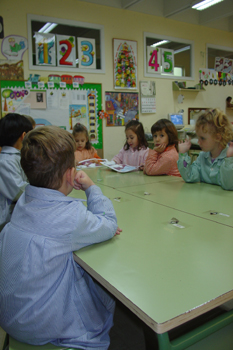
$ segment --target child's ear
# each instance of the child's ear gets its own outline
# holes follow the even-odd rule
[[[23,132],[20,137],[21,140],[23,140],[26,134],[26,132]]]
[[[72,168],[68,168],[66,172],[66,179],[68,183],[72,186],[73,186],[76,172],[76,170],[73,166]]]
[[[216,141],[219,142],[222,140],[222,137],[220,133],[217,133],[215,137]]]

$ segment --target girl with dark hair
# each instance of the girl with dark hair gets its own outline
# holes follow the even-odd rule
[[[177,166],[177,162],[179,158],[178,151],[178,134],[176,129],[173,123],[167,119],[161,119],[151,126],[151,130],[152,136],[153,134],[154,146],[155,146],[153,150],[149,150],[144,169],[144,173],[148,175],[164,175],[181,176]]]

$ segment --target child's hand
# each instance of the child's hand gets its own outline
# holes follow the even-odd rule
[[[226,152],[227,157],[233,157],[233,142],[230,142],[229,144],[229,148],[227,150],[227,154]]]
[[[120,235],[121,231],[122,233],[122,228],[121,230],[118,226],[114,236],[119,235]]]
[[[189,150],[191,146],[191,142],[190,139],[186,139],[185,142],[181,143],[180,142],[178,146],[179,152],[180,153],[185,153],[189,151],[187,150]]]
[[[161,144],[158,146],[156,147],[155,145],[154,149],[156,152],[161,153],[165,151],[163,150],[165,150],[167,145],[164,143],[162,144]]]
[[[91,186],[95,184],[94,183],[85,172],[81,171],[78,171],[75,176],[74,183],[74,188],[78,190],[80,190],[81,189],[85,191],[87,189]]]
[[[139,166],[139,170],[142,170],[143,172],[144,168],[144,165],[143,164]]]

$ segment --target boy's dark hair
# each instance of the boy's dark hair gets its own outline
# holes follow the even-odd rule
[[[76,148],[75,145],[75,141],[73,135],[67,131],[56,126],[44,126],[35,129],[26,135],[23,141],[23,146],[21,152],[21,165],[31,185],[38,187],[48,188],[57,190],[62,186],[63,176],[66,170],[75,166],[75,161],[74,152]]]
[[[166,133],[168,136],[169,141],[168,146],[173,145],[175,145],[176,150],[178,151],[178,142],[179,144],[178,134],[177,130],[174,125],[170,120],[166,119],[161,119],[152,125],[151,130],[152,135],[154,135],[156,132],[161,131],[164,129]]]
[[[5,117],[0,120],[0,147],[7,146],[14,146],[14,145],[22,134],[26,131],[26,133],[32,130],[32,125],[30,121],[25,117],[22,115],[15,113],[8,113]]]
[[[233,97],[228,96],[226,99],[227,102],[231,102],[232,98]]]
[[[87,140],[85,147],[85,149],[89,150],[93,147],[92,146],[89,140],[88,130],[87,129],[84,125],[80,123],[76,123],[73,128],[73,135],[75,138],[75,134],[80,133],[85,133]]]
[[[125,131],[130,129],[131,130],[137,135],[138,141],[138,149],[141,149],[143,146],[148,147],[148,144],[145,135],[144,129],[142,123],[137,120],[132,120],[128,122],[125,127]],[[127,150],[130,148],[129,143],[128,145],[127,140],[124,145],[124,149]]]

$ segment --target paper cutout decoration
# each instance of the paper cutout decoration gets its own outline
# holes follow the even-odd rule
[[[165,74],[174,75],[174,50],[167,49],[163,49],[162,47],[161,51],[162,61],[162,73]]]
[[[79,37],[77,38],[78,46],[78,60],[79,68],[85,68],[96,69],[96,50],[95,39],[92,39]]]
[[[76,67],[76,56],[75,37],[73,36],[58,35],[56,36],[57,40],[57,66],[64,67]]]
[[[157,74],[161,74],[161,53],[159,48],[151,47],[152,46],[147,46],[147,71],[148,73]]]
[[[3,39],[1,47],[1,51],[3,55],[4,56],[9,60],[22,60],[22,58],[25,52],[28,48],[28,42],[26,38],[22,36],[14,35],[10,35]]]
[[[56,66],[56,62],[55,43],[55,35],[53,34],[39,33],[35,33],[36,56],[36,65],[55,66]]]

